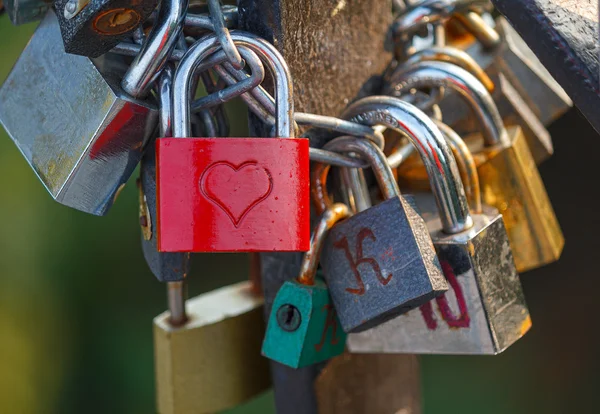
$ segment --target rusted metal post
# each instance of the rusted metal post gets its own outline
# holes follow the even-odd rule
[[[347,104],[358,97],[378,92],[381,75],[392,57],[386,42],[389,26],[392,20],[392,5],[390,0],[239,0],[240,28],[259,35],[272,42],[283,54],[290,68],[293,77],[295,110],[333,116],[340,114]],[[316,380],[325,364],[294,370],[276,363],[271,363],[277,413],[311,414],[317,412],[317,406],[323,407],[328,404],[327,413],[334,409],[329,402],[318,401],[314,386]],[[302,255],[291,253],[262,253],[261,258],[262,283],[265,296],[265,312],[270,312],[274,297],[282,283],[298,275]],[[413,397],[405,399],[407,406],[389,407],[393,413],[406,407],[408,413],[420,412],[418,369],[401,371],[407,381],[413,383],[411,390]],[[262,136],[268,132],[256,117],[250,116],[250,130],[252,135]],[[310,133],[311,146],[320,147],[325,143],[327,135]],[[346,359],[345,369],[352,369],[354,359]],[[336,386],[330,381],[319,381],[322,387]],[[412,367],[417,365],[413,356]],[[359,380],[353,385],[361,385]]]

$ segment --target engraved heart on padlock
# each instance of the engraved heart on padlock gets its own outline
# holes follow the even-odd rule
[[[265,168],[257,165],[254,161],[245,162],[238,165],[223,161],[219,161],[207,167],[200,178],[200,190],[206,198],[225,212],[236,228],[249,212],[269,196],[273,188],[273,181],[271,173]]]

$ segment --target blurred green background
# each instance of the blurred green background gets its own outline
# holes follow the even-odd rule
[[[0,207],[0,413],[22,414],[57,413],[111,413],[146,414],[154,412],[152,318],[165,310],[165,287],[157,282],[147,268],[140,249],[136,185],[129,184],[108,216],[99,219],[54,203],[3,130],[0,134],[0,184],[3,194]],[[522,277],[534,324],[530,333],[499,357],[466,357],[430,356],[421,358],[424,405],[425,414],[441,413],[546,413],[597,412],[600,364],[596,293],[600,287],[600,276],[596,263],[600,230],[595,193],[598,179],[596,155],[600,150],[597,135],[575,109],[551,126],[556,154],[540,168],[567,240],[561,261]],[[247,258],[240,255],[195,255],[189,289],[191,296],[247,277]],[[35,24],[13,27],[5,14],[0,17],[0,80],[4,79],[35,28]],[[233,412],[240,413],[274,413],[271,392]],[[239,121],[238,128],[245,128],[246,121],[238,116]]]

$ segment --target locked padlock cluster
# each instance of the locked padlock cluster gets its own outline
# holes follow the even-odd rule
[[[395,55],[383,77],[382,94],[355,100],[337,117],[294,112],[294,81],[284,58],[274,45],[254,34],[235,29],[237,8],[222,7],[218,0],[192,5],[185,0],[141,1],[115,0],[41,2],[12,0],[4,3],[14,24],[43,19],[0,90],[0,122],[55,201],[92,215],[105,216],[138,165],[139,215],[143,253],[152,274],[167,286],[169,311],[154,319],[158,407],[161,414],[216,412],[243,403],[269,386],[268,358],[276,394],[311,386],[323,366],[330,366],[314,384],[329,384],[336,366],[346,372],[364,372],[347,364],[372,358],[383,367],[383,354],[496,354],[504,351],[529,331],[531,321],[518,274],[558,260],[565,241],[536,166],[554,151],[546,126],[572,105],[568,98],[503,19],[492,20],[481,1],[425,0],[402,8],[391,27]],[[186,300],[186,285],[193,253],[223,253],[251,252],[254,265],[249,280]],[[272,132],[263,137],[231,137],[224,103],[238,97]],[[297,135],[298,125],[329,131],[321,141]]]

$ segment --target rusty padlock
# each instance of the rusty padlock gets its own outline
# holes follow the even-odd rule
[[[340,323],[324,280],[319,275],[317,271],[321,248],[330,229],[338,222],[352,215],[347,206],[338,202],[329,207],[319,218],[312,235],[310,249],[304,256],[300,274],[296,280],[286,281],[279,290],[273,304],[261,353],[268,358],[294,368],[299,368],[327,360],[344,352],[346,335],[339,327]]]

